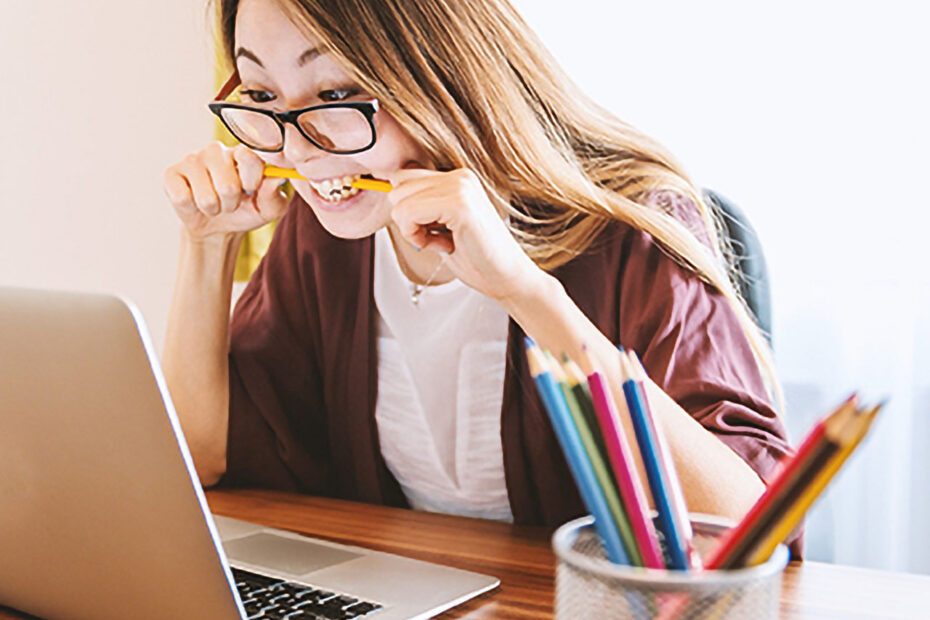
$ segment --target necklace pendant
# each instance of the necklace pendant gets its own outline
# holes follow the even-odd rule
[[[416,285],[414,285],[411,295],[411,301],[414,306],[418,308],[421,294],[423,289]]]

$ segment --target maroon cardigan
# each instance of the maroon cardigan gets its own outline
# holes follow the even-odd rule
[[[239,300],[232,319],[229,360],[230,400],[227,470],[220,484],[258,486],[392,506],[408,506],[403,494],[381,455],[375,418],[377,380],[376,311],[373,296],[373,237],[347,241],[327,234],[302,199],[296,197],[276,231],[270,248]],[[789,448],[781,420],[775,414],[747,340],[727,300],[663,253],[650,236],[618,221],[609,225],[589,251],[553,272],[575,303],[609,339],[638,351],[650,376],[695,419],[743,458],[766,481]],[[586,513],[528,370],[520,327],[510,320],[501,422],[504,474],[515,523],[556,525]]]

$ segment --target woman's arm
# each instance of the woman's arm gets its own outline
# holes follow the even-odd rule
[[[682,485],[689,511],[713,514],[737,520],[742,517],[764,490],[763,481],[742,458],[705,428],[651,380],[647,385],[648,394],[656,417],[668,441]],[[559,354],[563,352],[579,362],[585,359],[585,351],[593,364],[609,376],[615,398],[622,398],[617,350],[615,344],[610,342],[573,302],[557,279],[539,270],[535,282],[529,282],[512,296],[500,300],[517,323],[542,346]],[[628,437],[634,437],[630,419],[623,419]],[[644,471],[639,463],[641,479],[645,480]]]
[[[164,373],[184,434],[201,481],[206,486],[216,483],[225,471],[229,412],[229,313],[235,258],[244,233],[281,216],[286,209],[287,199],[277,191],[278,181],[263,178],[264,162],[254,153],[242,146],[230,149],[215,141],[199,151],[188,155],[164,172],[164,190],[183,225],[177,279],[169,315],[163,359]]]
[[[164,372],[190,452],[202,484],[208,486],[216,483],[225,471],[229,400],[228,327],[233,275],[236,257],[242,238],[241,234],[210,237],[202,240],[193,239],[184,231],[181,235],[180,259],[174,294],[169,314],[163,358]]]

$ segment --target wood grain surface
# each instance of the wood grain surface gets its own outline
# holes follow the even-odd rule
[[[501,579],[501,587],[442,615],[443,619],[523,619],[552,617],[555,559],[550,546],[551,528],[513,526],[503,523],[268,491],[250,490],[214,490],[206,493],[212,512],[337,542],[356,545],[492,575]],[[930,576],[884,572],[809,562],[789,565],[784,578],[781,608],[783,620],[842,620],[930,618]],[[28,617],[0,607],[0,618],[21,618]]]

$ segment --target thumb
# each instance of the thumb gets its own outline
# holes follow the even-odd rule
[[[287,181],[275,178],[267,177],[262,180],[254,199],[255,208],[263,218],[267,221],[279,218],[286,212],[289,201],[289,196],[286,190]]]

